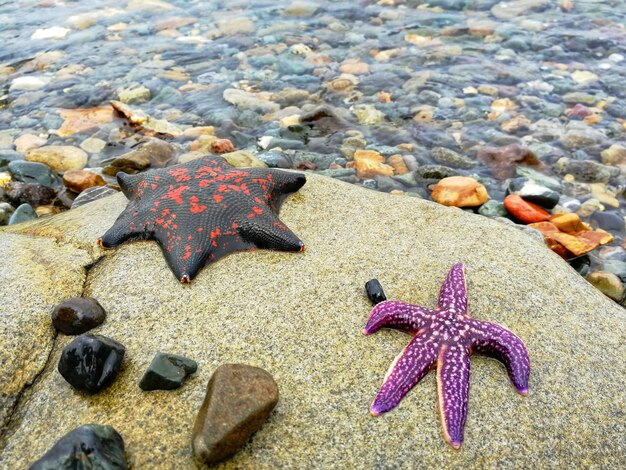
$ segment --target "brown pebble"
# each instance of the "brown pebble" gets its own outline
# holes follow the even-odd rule
[[[213,464],[224,460],[235,454],[265,422],[278,401],[279,396],[277,384],[269,373],[257,367],[239,364],[224,364],[216,369],[208,384],[205,398],[196,419],[192,436],[192,443],[194,455],[206,464]]]
[[[83,170],[68,170],[63,175],[63,182],[66,187],[74,192],[79,193],[88,188],[96,186],[102,186],[106,184],[105,180],[100,175]]]

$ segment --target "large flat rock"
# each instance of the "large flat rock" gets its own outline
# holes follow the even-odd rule
[[[86,275],[84,267],[91,259],[86,251],[67,245],[58,245],[55,240],[7,233],[0,235],[0,306],[2,317],[2,326],[0,330],[0,435],[4,430],[14,406],[22,391],[31,384],[44,367],[52,348],[55,335],[50,316],[54,305],[67,298],[81,295]]]
[[[128,458],[136,468],[196,468],[191,449],[191,430],[210,376],[218,364],[240,362],[261,367],[274,375],[282,396],[269,421],[224,468],[345,468],[476,467],[527,468],[533,466],[625,467],[626,312],[600,294],[546,247],[515,228],[458,210],[406,197],[392,197],[313,175],[302,190],[285,201],[280,218],[306,242],[306,252],[295,254],[262,251],[234,254],[204,269],[191,285],[181,285],[171,274],[155,242],[134,242],[107,253],[89,272],[83,293],[97,298],[108,312],[107,321],[93,332],[114,338],[127,346],[124,370],[112,387],[93,397],[74,392],[55,369],[61,349],[70,339],[59,335],[46,369],[21,398],[1,445],[0,467],[23,468],[43,454],[61,436],[82,423],[112,424],[126,440]],[[436,407],[435,374],[431,372],[392,413],[373,418],[367,410],[391,361],[410,340],[406,334],[385,330],[367,338],[360,334],[371,307],[363,293],[364,282],[377,276],[389,298],[435,307],[439,287],[451,264],[460,260],[466,262],[471,316],[504,324],[525,340],[531,356],[530,396],[517,396],[502,365],[496,361],[474,355],[465,443],[460,451],[453,451],[442,439]],[[97,236],[105,232],[124,205],[123,195],[110,197],[45,221],[13,229],[94,249]],[[198,374],[177,391],[142,392],[137,384],[156,351],[182,354],[199,362]]]

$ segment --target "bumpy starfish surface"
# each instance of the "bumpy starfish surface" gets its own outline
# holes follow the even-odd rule
[[[383,327],[398,329],[415,336],[412,340],[392,363],[381,388],[370,407],[371,414],[375,416],[394,409],[403,398],[433,367],[437,368],[438,405],[445,441],[455,448],[459,448],[463,441],[464,425],[466,420],[469,392],[470,364],[469,355],[473,352],[485,354],[498,359],[505,365],[512,383],[520,394],[527,396],[530,367],[529,355],[521,339],[506,329],[496,324],[470,318],[467,313],[468,303],[463,263],[457,263],[451,269],[441,288],[437,308],[433,310],[423,307],[395,301],[384,301],[375,306],[363,331],[368,336]]]
[[[172,271],[181,282],[190,282],[204,265],[214,262],[231,252],[261,248],[295,252],[304,250],[304,243],[280,221],[276,214],[284,198],[302,187],[307,182],[303,174],[270,169],[241,169],[232,167],[222,157],[203,157],[186,163],[133,175],[118,173],[117,179],[129,203],[110,229],[98,241],[105,248],[115,247],[128,240],[153,239],[158,242]]]

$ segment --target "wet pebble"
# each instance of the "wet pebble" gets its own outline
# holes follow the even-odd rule
[[[88,158],[86,153],[81,149],[73,146],[59,145],[51,145],[34,149],[28,152],[26,156],[26,160],[32,162],[38,162],[46,165],[57,172],[61,172],[72,169],[81,169],[85,167]]]
[[[135,149],[118,157],[116,157],[105,166],[102,171],[105,175],[114,176],[119,172],[123,172],[129,174],[133,174],[151,168],[161,168],[167,165],[173,159],[175,152],[175,147],[172,145],[159,139],[150,139],[144,141]]]
[[[108,337],[86,333],[77,337],[63,349],[58,365],[58,370],[68,383],[78,390],[88,393],[96,393],[110,386],[118,375],[125,352],[125,347],[120,343]]]
[[[72,191],[80,193],[86,189],[96,186],[102,186],[106,184],[105,180],[100,175],[84,170],[68,170],[63,175],[63,182],[66,187]]]
[[[526,201],[517,195],[511,194],[504,199],[504,206],[509,213],[517,219],[525,223],[533,223],[550,220],[550,215],[546,210],[539,206],[530,202]]]
[[[139,384],[140,388],[145,391],[160,390],[170,390],[178,388],[184,383],[188,376],[196,372],[197,368],[197,363],[182,356],[158,352],[145,372]]]
[[[553,167],[556,172],[562,175],[571,174],[579,181],[588,182],[602,182],[607,183],[614,177],[618,176],[621,172],[618,168],[607,166],[591,160],[582,161],[578,160],[574,160],[566,157],[562,157],[555,163]]]
[[[126,470],[128,466],[124,452],[124,441],[120,434],[111,426],[95,424],[86,424],[74,429],[57,441],[51,449],[29,467],[29,470],[85,470],[89,469]]]
[[[55,190],[49,187],[36,183],[11,182],[8,186],[8,190],[6,193],[6,197],[13,205],[28,204],[34,207],[50,204],[55,200],[56,196]]]
[[[103,186],[96,186],[84,190],[74,199],[70,206],[72,209],[76,208],[93,201],[118,193],[119,192],[109,187]]]
[[[15,210],[10,216],[8,221],[8,225],[12,225],[36,219],[37,215],[33,208],[28,204],[24,203],[19,206]]]
[[[461,155],[454,151],[444,147],[436,147],[431,150],[431,155],[433,160],[443,165],[456,168],[468,169],[474,167],[476,163],[471,159]]]
[[[503,203],[492,199],[487,201],[479,207],[478,212],[480,214],[489,217],[505,217],[508,213],[505,208]]]
[[[485,203],[489,198],[487,191],[484,185],[483,185],[473,178],[461,176],[455,176],[442,179],[434,186],[431,196],[434,201],[447,206],[462,207],[476,207]]]
[[[9,221],[10,217],[14,212],[15,208],[8,203],[4,202],[0,202],[0,226],[7,225]],[[0,197],[1,195],[1,189],[0,191]]]
[[[77,297],[63,301],[55,307],[52,313],[52,323],[57,330],[68,335],[79,335],[88,331],[98,326],[103,323],[106,317],[106,313],[103,307],[99,304],[97,300],[91,297]]]
[[[618,302],[622,301],[625,289],[622,280],[616,275],[612,273],[603,271],[596,272],[593,272],[587,275],[586,279],[590,283],[604,294],[614,300]]]
[[[559,203],[560,194],[558,193],[538,184],[527,178],[516,178],[511,180],[508,185],[508,193],[517,195],[521,197],[525,200],[539,205],[547,209],[551,209]]]
[[[56,175],[46,164],[20,160],[10,162],[8,166],[9,171],[15,180],[27,183],[37,183],[52,188],[59,185],[58,177]]]
[[[276,405],[279,398],[278,386],[270,374],[263,369],[241,364],[226,364],[217,368],[208,384],[205,398],[197,415],[192,435],[193,452],[198,459],[209,465],[225,460],[233,455],[246,444],[252,435],[260,429]]]

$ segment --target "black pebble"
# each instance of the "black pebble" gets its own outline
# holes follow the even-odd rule
[[[171,390],[180,387],[189,375],[195,373],[197,369],[197,363],[194,361],[181,356],[158,352],[139,383],[139,387],[144,391],[161,390]]]
[[[58,370],[68,383],[77,389],[89,393],[95,393],[111,385],[120,369],[121,363],[125,353],[125,347],[120,343],[112,339],[100,335],[84,334],[76,338],[64,348],[58,364]]]
[[[386,300],[387,300],[381,285],[377,279],[372,279],[365,284],[365,289],[368,297],[374,306],[375,305]]]
[[[101,324],[105,320],[106,312],[96,299],[90,297],[88,298],[76,297],[64,301],[57,305],[53,311],[52,316],[52,321],[54,326],[57,330],[69,335],[76,335],[84,333],[92,329]]]
[[[84,470],[89,469],[124,470],[128,468],[124,453],[124,443],[122,437],[113,427],[95,424],[87,424],[74,429],[64,436],[42,457],[30,466],[30,470]]]

